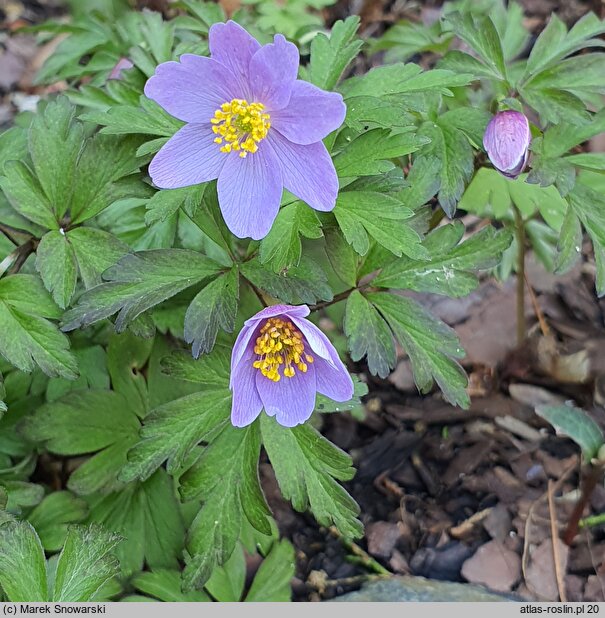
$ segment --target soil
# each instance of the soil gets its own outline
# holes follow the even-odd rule
[[[370,375],[363,362],[352,368],[369,384],[364,421],[344,414],[323,416],[322,433],[353,456],[358,473],[346,487],[360,505],[367,536],[352,547],[332,531],[318,526],[311,516],[296,513],[280,497],[269,464],[260,467],[264,485],[282,534],[292,540],[297,550],[296,601],[324,600],[355,589],[382,569],[394,574],[412,574],[440,580],[477,583],[527,599],[605,601],[605,525],[581,529],[568,546],[561,541],[579,496],[583,475],[578,449],[570,440],[558,436],[534,411],[535,404],[573,400],[605,428],[605,304],[594,293],[595,265],[588,245],[584,247],[582,263],[566,276],[554,278],[529,258],[528,281],[536,300],[527,299],[528,339],[522,347],[515,347],[515,278],[501,284],[488,277],[468,298],[454,300],[433,295],[413,295],[457,331],[468,354],[463,363],[470,376],[471,409],[464,411],[446,404],[438,391],[421,397],[415,390],[409,364],[402,350],[394,373],[383,381]],[[0,0],[0,128],[9,124],[16,110],[32,105],[47,92],[33,85],[32,72],[44,55],[30,35],[13,34],[17,27],[61,14],[59,3],[52,0]],[[324,12],[328,24],[353,12],[361,13],[364,35],[375,35],[400,18],[425,19],[439,10],[440,2],[419,2],[342,0]],[[522,0],[532,32],[538,33],[553,10],[570,25],[591,9],[600,14],[605,6],[598,0]],[[605,489],[600,481],[583,511],[583,517],[605,511]],[[543,317],[549,331],[540,328],[538,316]]]

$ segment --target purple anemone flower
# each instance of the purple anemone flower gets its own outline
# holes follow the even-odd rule
[[[274,305],[264,309],[246,321],[234,345],[232,354],[230,387],[233,392],[231,421],[234,426],[243,427],[253,422],[264,408],[268,416],[275,416],[278,423],[288,428],[305,422],[313,413],[317,391],[336,401],[349,401],[353,395],[353,384],[350,376],[329,339],[313,324],[304,318],[310,313],[307,306]]]
[[[324,91],[309,83],[297,79],[299,56],[298,49],[281,35],[276,35],[273,43],[262,46],[237,23],[231,21],[212,25],[209,34],[210,58],[184,53],[178,62],[167,62],[158,66],[154,75],[146,83],[145,94],[172,115],[187,123],[164,145],[151,162],[148,173],[159,188],[169,189],[198,184],[218,178],[218,200],[227,226],[239,238],[261,239],[268,233],[278,212],[284,187],[316,210],[329,211],[334,208],[338,190],[338,180],[330,155],[321,140],[342,124],[347,110],[340,94]]]
[[[529,145],[531,141],[531,134],[528,121],[524,114],[513,110],[498,112],[488,123],[483,139],[483,143],[489,158],[496,170],[508,178],[515,179],[521,174],[527,162]]]

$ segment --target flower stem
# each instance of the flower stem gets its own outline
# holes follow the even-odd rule
[[[596,515],[591,516],[581,519],[579,523],[579,527],[582,528],[594,526],[598,526],[604,524],[605,524],[605,513],[601,513]]]
[[[339,530],[334,526],[330,526],[329,531],[332,535],[340,540],[344,547],[350,551],[357,559],[356,561],[367,569],[381,575],[392,575],[392,573],[373,558],[362,548],[353,541],[341,534]]]
[[[517,275],[516,298],[517,339],[517,345],[522,345],[525,340],[526,332],[525,309],[525,231],[524,222],[521,214],[517,208],[513,206],[515,221],[515,231],[517,243]]]
[[[578,532],[580,525],[581,517],[589,501],[596,486],[603,477],[603,468],[599,464],[591,467],[589,472],[583,479],[581,496],[576,505],[568,521],[567,527],[563,536],[563,541],[570,547]]]

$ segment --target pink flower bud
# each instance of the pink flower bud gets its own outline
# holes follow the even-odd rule
[[[531,135],[528,121],[524,114],[513,110],[508,110],[497,113],[488,124],[482,141],[489,158],[496,170],[506,177],[514,179],[520,175],[525,167],[528,157],[528,151],[531,140]]]
[[[134,64],[130,60],[126,58],[121,58],[116,64],[109,75],[107,79],[121,79],[122,75],[122,71],[128,69],[133,68]]]

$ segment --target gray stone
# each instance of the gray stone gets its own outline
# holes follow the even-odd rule
[[[477,585],[429,580],[422,577],[404,576],[372,581],[365,584],[361,590],[345,594],[334,599],[334,601],[351,602],[484,602],[519,601],[518,596],[498,594]]]

